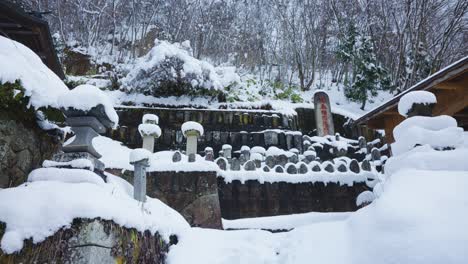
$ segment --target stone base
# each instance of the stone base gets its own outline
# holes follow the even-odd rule
[[[217,178],[216,172],[178,172],[171,171],[167,172],[149,172],[147,176],[147,195],[151,197],[159,199],[177,211],[188,221],[191,226],[207,228],[222,229],[221,212],[218,195]],[[131,183],[133,183],[133,172],[127,170],[121,176]],[[109,170],[111,173],[119,175],[118,171]]]
[[[166,253],[168,252],[169,246],[158,234],[152,235],[148,232],[141,233],[134,229],[128,229],[120,226],[111,221],[97,220],[88,220],[76,219],[73,223],[70,228],[63,228],[42,242],[37,244],[32,243],[31,239],[25,241],[25,245],[21,251],[14,254],[6,255],[0,248],[0,263],[73,263],[77,264],[92,263],[110,264],[117,263],[165,263]],[[0,222],[0,239],[3,236],[5,225]]]
[[[67,162],[78,159],[86,159],[92,162],[92,163],[94,167],[94,171],[100,174],[104,171],[106,165],[91,154],[86,152],[74,152],[72,153],[58,153],[53,156],[52,160],[56,161],[57,162]]]

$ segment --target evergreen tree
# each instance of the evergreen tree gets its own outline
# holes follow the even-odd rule
[[[351,64],[352,68],[352,81],[348,80],[347,73],[345,76],[345,95],[349,100],[359,102],[361,103],[361,108],[363,111],[369,98],[376,96],[379,89],[386,89],[390,88],[390,79],[386,70],[378,63],[370,37],[363,36],[357,31],[355,26],[352,23],[348,28],[346,36],[339,48],[337,56],[345,65]]]

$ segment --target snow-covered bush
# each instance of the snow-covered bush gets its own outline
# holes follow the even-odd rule
[[[181,43],[172,43],[156,40],[155,45],[146,55],[136,61],[136,65],[132,68],[126,77],[121,80],[122,86],[127,92],[138,92],[146,95],[161,96],[202,95],[216,95],[223,93],[224,89],[240,81],[239,75],[235,72],[234,68],[226,67],[216,67],[208,62],[194,58],[188,41]]]

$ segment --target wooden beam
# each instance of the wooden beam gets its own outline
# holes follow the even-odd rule
[[[0,28],[20,28],[23,26],[21,25],[16,23],[12,23],[0,22]]]
[[[468,107],[468,86],[462,86],[454,90],[439,90],[433,91],[437,98],[437,103],[433,111],[433,116],[440,115],[448,115],[452,116],[456,113],[461,111]]]
[[[5,30],[5,34],[6,33],[10,35],[29,35],[27,36],[34,35],[38,35],[38,33],[32,31],[26,30]]]

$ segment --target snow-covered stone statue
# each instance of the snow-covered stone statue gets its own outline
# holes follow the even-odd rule
[[[146,202],[146,168],[150,166],[149,161],[152,153],[149,150],[141,148],[143,149],[136,149],[130,152],[130,164],[134,165],[134,181],[133,185],[134,187],[134,199],[141,202]]]
[[[200,137],[204,132],[203,126],[200,124],[196,122],[192,121],[188,121],[183,124],[181,128],[183,134],[187,139],[186,151],[186,155],[189,156],[192,154],[196,155],[197,153],[197,145],[198,137]]]
[[[143,139],[143,148],[151,152],[152,154],[154,151],[154,143],[156,138],[160,137],[161,133],[161,129],[158,125],[159,118],[156,115],[152,114],[145,114],[142,119],[142,124],[138,125],[138,130]]]

